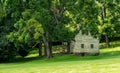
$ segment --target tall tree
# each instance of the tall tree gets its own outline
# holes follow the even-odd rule
[[[42,39],[43,39],[46,50],[46,56],[47,58],[51,58],[52,56],[52,49],[51,42],[53,38],[53,34],[54,34],[53,30],[55,31],[53,27],[57,25],[55,24],[58,24],[58,19],[60,19],[60,18],[64,12],[64,5],[62,5],[63,2],[64,4],[63,0],[61,4],[60,3],[59,1],[54,1],[56,0],[50,1],[46,0],[42,1],[44,0],[40,1],[37,0],[33,1],[29,1],[27,7],[27,9],[26,10],[21,12],[20,15],[21,16],[17,23],[15,24],[14,25],[14,26],[17,30],[17,32],[14,32],[14,30],[11,34],[11,35],[15,33],[17,33],[21,35],[17,35],[19,41],[22,41],[24,37],[28,36],[23,32],[25,32],[28,30],[25,30],[30,28],[28,27],[26,27],[26,25],[32,27],[36,29],[37,28],[37,27],[38,26],[34,27],[34,20],[38,23],[38,25],[41,23],[44,30],[44,32],[45,33],[41,34],[42,31],[38,31],[39,32],[33,31],[34,32],[36,32],[35,35],[34,33],[31,34],[34,34],[34,36],[35,38],[38,37],[36,38],[42,37]],[[31,22],[31,19],[33,19],[33,22],[28,23],[30,19]],[[30,15],[29,12],[29,10],[31,14],[32,14],[34,15]],[[17,9],[20,10],[21,10],[21,8]],[[61,10],[59,13],[58,10]],[[59,6],[54,5],[56,4]],[[56,8],[57,6],[58,8],[58,9]],[[39,30],[41,28],[37,29]],[[23,29],[24,27],[25,29]]]
[[[36,6],[40,9],[34,9],[42,15],[39,16],[39,20],[38,20],[43,26],[44,31],[45,31],[44,35],[42,35],[42,36],[46,50],[46,52],[47,58],[51,58],[52,56],[52,46],[51,42],[54,41],[60,41],[67,40],[68,36],[67,38],[68,35],[66,35],[70,32],[67,30],[65,30],[69,28],[67,26],[70,21],[70,18],[66,15],[65,11],[66,13],[66,7],[67,7],[66,5],[67,1],[65,0],[46,0],[37,2],[38,4],[38,6]],[[43,3],[42,4],[42,5],[39,4]]]
[[[119,19],[118,15],[119,17],[119,9],[118,11],[119,7],[119,2],[116,0],[108,0],[110,1],[104,0],[100,0],[102,1],[98,1],[98,4],[101,10],[100,9],[100,14],[102,15],[99,15],[99,19],[100,23],[99,30],[101,34],[105,36],[106,46],[107,47],[111,46],[110,45],[109,37],[112,37],[116,35],[116,33],[119,34],[117,32],[119,31],[117,27],[117,31],[116,28],[118,25],[119,27],[118,21],[119,23],[118,19]],[[116,22],[112,22],[115,20],[116,20]]]

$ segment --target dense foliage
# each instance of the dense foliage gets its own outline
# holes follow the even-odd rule
[[[106,43],[107,45],[105,46],[109,47],[109,37],[119,37],[120,30],[120,9],[119,11],[120,5],[120,1],[118,0],[75,0],[77,1],[69,0],[0,0],[0,59],[1,57],[4,61],[4,58],[11,59],[15,57],[15,56],[19,54],[24,57],[26,56],[31,49],[31,48],[35,47],[35,45],[39,43],[43,44],[44,48],[44,53],[47,59],[52,57],[52,42],[67,42],[68,46],[68,54],[69,52],[69,48],[70,44],[69,44],[74,37],[80,30],[85,34],[89,33],[89,32],[95,37],[105,36]],[[39,51],[41,51],[41,49],[42,45],[39,46]]]

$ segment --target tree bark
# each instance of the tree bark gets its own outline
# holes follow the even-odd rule
[[[53,58],[52,51],[52,43],[49,39],[49,46],[51,55]]]
[[[105,35],[106,47],[109,47],[110,45],[108,35]]]
[[[46,47],[44,44],[44,56],[47,56],[46,50],[45,46]]]
[[[39,52],[39,56],[42,56],[42,43],[40,41],[39,46],[39,50],[38,48]]]
[[[67,54],[71,53],[70,52],[70,42],[67,42]]]
[[[50,45],[51,41],[50,43],[49,39],[45,38],[45,36],[43,36],[43,38],[45,49],[45,54],[47,59],[52,58],[52,47]],[[47,36],[47,35],[46,34],[46,36]]]
[[[49,58],[47,59],[52,58],[52,49],[51,49],[49,41],[47,41],[45,42],[46,50],[46,58]]]

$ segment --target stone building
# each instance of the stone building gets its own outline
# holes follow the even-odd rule
[[[75,37],[73,41],[71,43],[70,48],[70,52],[74,54],[85,56],[86,55],[92,54],[99,55],[99,51],[100,53],[99,48],[99,40],[98,39],[91,36],[90,34],[86,35],[81,34],[81,32],[79,32]]]

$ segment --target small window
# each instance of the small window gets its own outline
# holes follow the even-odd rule
[[[94,44],[89,45],[92,47],[90,48],[94,48]]]
[[[81,48],[84,48],[84,44],[81,44]]]

